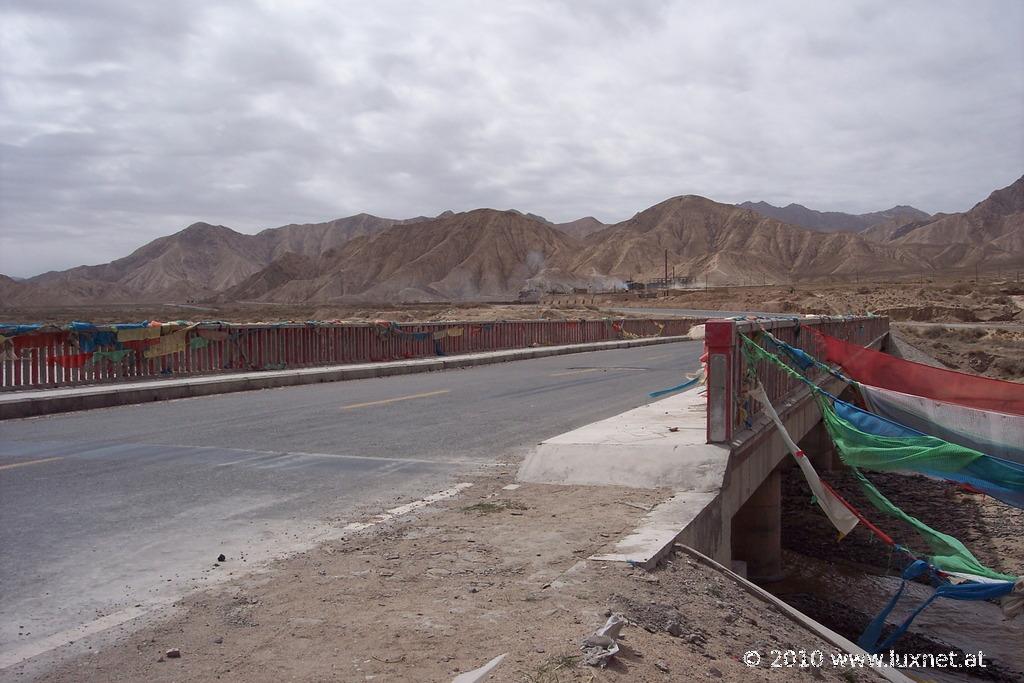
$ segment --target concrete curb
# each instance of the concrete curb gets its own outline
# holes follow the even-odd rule
[[[379,363],[374,363],[204,376],[80,387],[13,392],[0,394],[0,420],[15,419],[58,413],[156,401],[198,397],[224,393],[427,372],[593,351],[620,349],[689,341],[687,336],[676,336],[496,351],[463,355]]]

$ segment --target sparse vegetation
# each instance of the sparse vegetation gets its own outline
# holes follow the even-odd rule
[[[548,659],[539,667],[533,671],[525,673],[523,680],[528,683],[558,683],[563,680],[562,674],[567,673],[578,665],[580,658],[578,655],[568,654],[560,654],[552,657]]]
[[[494,501],[483,501],[461,508],[462,512],[475,513],[479,515],[484,515],[513,510],[520,511],[526,510],[529,508],[517,501],[503,500],[498,500]]]

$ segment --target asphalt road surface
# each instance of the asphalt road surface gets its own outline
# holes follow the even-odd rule
[[[648,315],[654,317],[687,317],[710,318],[724,318],[753,315],[769,317],[793,317],[786,314],[749,311],[734,311],[652,307],[624,307],[609,309],[616,312]]]
[[[647,392],[676,384],[685,372],[695,371],[702,346],[698,341],[576,354],[449,371],[257,391],[0,422],[0,667],[48,651],[89,631],[119,624],[189,592],[250,568],[271,557],[340,535],[342,526],[451,486],[467,475],[514,461],[539,441],[648,402]],[[214,566],[221,552],[228,560]]]

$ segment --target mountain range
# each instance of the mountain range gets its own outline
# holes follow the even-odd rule
[[[781,282],[967,268],[1024,266],[1024,176],[963,213],[930,216],[909,206],[860,215],[817,212],[795,204],[781,209],[763,203],[725,204],[694,195],[675,196],[611,226],[590,217],[559,224],[519,211],[485,209],[400,220],[362,214],[323,223],[285,225],[252,235],[201,222],[156,240],[111,263],[46,273],[22,281],[0,275],[0,301],[9,304],[47,305],[128,302],[243,301],[289,302],[462,300],[510,298],[523,289],[564,291],[572,287],[612,287],[627,279],[661,277],[667,250],[670,269],[713,284]],[[793,223],[817,221],[815,229]],[[793,218],[778,219],[780,210]]]
[[[859,232],[879,225],[900,224],[916,220],[925,220],[929,218],[929,214],[911,206],[899,205],[883,211],[860,214],[851,214],[839,212],[823,212],[810,209],[800,204],[792,203],[784,207],[778,207],[762,201],[756,202],[749,201],[738,205],[783,222],[823,232]]]

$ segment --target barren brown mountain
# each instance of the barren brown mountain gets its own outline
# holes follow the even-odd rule
[[[516,212],[480,209],[408,225],[393,227],[372,238],[362,237],[352,240],[339,249],[329,251],[315,261],[270,264],[275,274],[302,268],[306,275],[269,289],[266,285],[273,277],[252,277],[222,294],[223,299],[275,301],[338,301],[357,298],[380,301],[391,300],[428,300],[506,298],[525,288],[555,286],[576,280],[567,267],[579,246],[575,240],[549,225]]]
[[[46,273],[26,281],[22,297],[30,296],[35,303],[81,303],[143,301],[178,301],[210,295],[259,270],[267,261],[267,248],[251,235],[243,235],[223,226],[195,223],[182,231],[153,241],[123,258],[99,266],[82,266],[64,271]]]
[[[862,272],[896,273],[918,265],[913,255],[900,249],[873,243],[851,233],[821,233],[786,224],[747,209],[715,202],[699,196],[688,195],[670,199],[640,213],[631,219],[595,234],[572,266],[577,274],[596,272],[627,278],[631,277],[646,278],[662,275],[664,252],[669,251],[669,265],[676,273],[708,278],[711,283],[736,282],[778,282],[832,275],[855,275]]]
[[[606,224],[602,223],[593,217],[589,216],[570,222],[555,224],[556,228],[575,238],[583,239],[610,226]]]
[[[314,256],[341,245],[354,237],[372,235],[394,226],[429,220],[425,217],[401,220],[359,214],[354,216],[316,224],[289,225],[265,230],[255,235],[242,234],[223,226],[196,223],[179,232],[150,242],[126,257],[99,266],[82,266],[63,271],[45,273],[11,287],[1,282],[0,292],[7,303],[66,304],[86,304],[102,302],[148,302],[183,301],[210,297],[258,273],[275,259],[290,254]]]
[[[995,191],[967,212],[940,216],[931,221],[911,223],[891,232],[870,235],[876,239],[888,239],[890,244],[915,251],[935,269],[1012,266],[1024,265],[1024,175],[1009,186]]]
[[[755,202],[748,201],[737,205],[743,208],[751,209],[763,215],[786,223],[824,232],[858,232],[880,224],[895,222],[900,224],[916,220],[924,220],[930,218],[928,214],[912,206],[898,205],[887,210],[862,214],[851,214],[839,212],[823,212],[811,209],[799,204],[792,203],[784,207],[778,207],[763,201]]]
[[[364,213],[327,222],[310,224],[290,224],[285,226],[263,230],[254,237],[267,249],[270,261],[289,253],[307,256],[318,256],[330,249],[337,248],[356,237],[371,236],[396,225],[401,225],[430,220],[429,216],[402,220],[383,218]]]

